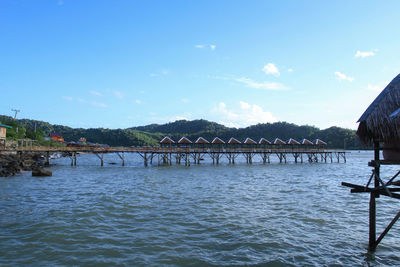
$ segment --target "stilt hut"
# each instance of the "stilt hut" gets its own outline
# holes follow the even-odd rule
[[[357,132],[357,134],[364,143],[369,144],[380,142],[383,146],[383,159],[400,161],[400,74],[394,78],[378,96],[361,116],[358,121],[360,123]]]
[[[185,137],[183,137],[179,139],[178,143],[179,147],[190,147],[192,143],[192,141],[191,141],[187,138]]]
[[[313,146],[313,142],[312,142],[309,140],[304,138],[303,140],[302,138],[301,144],[303,148],[307,149]]]
[[[244,140],[243,144],[247,145],[246,146],[246,147],[251,148],[255,148],[257,144],[257,142],[252,139],[248,137]]]
[[[320,139],[316,139],[315,141],[314,139],[313,145],[315,145],[317,149],[324,149],[327,145],[328,144]]]
[[[370,193],[369,212],[369,249],[373,251],[382,240],[386,234],[400,217],[400,211],[376,240],[376,199],[381,195],[393,198],[400,199],[399,189],[400,181],[399,177],[400,171],[396,172],[393,176],[386,178],[381,177],[380,169],[387,165],[400,165],[400,74],[392,80],[370,105],[358,120],[359,124],[357,134],[365,144],[373,144],[374,148],[374,159],[368,163],[368,166],[373,167],[372,173],[366,185],[358,185],[342,182],[342,185],[352,188],[351,193]],[[380,151],[383,150],[383,160],[380,159]]]
[[[310,141],[311,140],[306,139],[302,139],[301,144],[302,145],[308,145],[309,146],[314,144]]]
[[[196,141],[195,142],[196,146],[203,148],[205,148],[209,143],[210,145],[210,142],[204,138],[202,137],[198,137]]]
[[[287,144],[282,140],[278,138],[277,138],[273,141],[273,145],[277,147],[281,147]]]
[[[219,137],[215,137],[212,141],[211,143],[213,147],[213,148],[222,149],[224,144],[226,143],[221,139]]]
[[[301,143],[296,140],[292,138],[290,138],[287,142],[287,144],[291,146],[292,149],[299,147],[300,144]]]
[[[271,142],[268,140],[264,138],[261,138],[258,143],[258,144],[264,148],[266,148],[271,145]]]
[[[228,141],[227,144],[232,148],[236,148],[241,145],[241,142],[235,138],[231,137]]]
[[[175,143],[175,141],[170,138],[171,137],[165,136],[160,142],[161,147],[171,147],[173,143],[174,145]]]

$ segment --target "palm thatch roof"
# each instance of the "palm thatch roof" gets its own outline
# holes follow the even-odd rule
[[[306,139],[303,139],[301,142],[302,145],[313,145],[313,144],[310,140]]]
[[[400,102],[400,74],[395,77],[377,97],[362,115],[358,121],[360,123],[356,134],[366,143],[369,143],[374,140],[377,141],[384,141],[388,142],[393,141],[400,141],[400,118],[399,114]]]
[[[176,142],[170,138],[171,137],[165,136],[160,142],[160,144],[172,144]]]
[[[178,144],[192,144],[192,140],[191,142],[188,138],[185,137],[183,137],[179,139]]]
[[[284,141],[278,138],[276,138],[273,143],[275,145],[282,145],[286,144]]]
[[[292,138],[290,138],[287,142],[287,144],[294,145],[300,145],[300,143],[294,139]]]
[[[241,142],[235,138],[231,137],[227,143],[228,144],[241,144]]]
[[[209,144],[209,141],[202,137],[200,137],[194,142],[197,144]]]
[[[211,143],[214,144],[225,144],[225,142],[221,139],[219,137],[215,137],[212,141]]]
[[[317,139],[312,143],[315,145],[327,145],[327,143],[319,139]]]
[[[252,139],[248,137],[247,137],[243,143],[245,144],[254,145],[258,143],[256,142]]]
[[[259,144],[270,145],[271,143],[271,142],[264,138],[262,138],[259,140]]]

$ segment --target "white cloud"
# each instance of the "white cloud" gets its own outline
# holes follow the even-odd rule
[[[91,102],[91,105],[97,107],[103,108],[107,108],[109,106],[107,104],[99,102]]]
[[[253,104],[253,105],[243,101],[239,101],[239,106],[236,110],[228,109],[226,104],[224,102],[220,102],[217,107],[213,108],[210,112],[217,115],[220,123],[230,127],[244,127],[255,124],[260,123],[276,122],[278,120],[270,113],[272,112],[264,111],[260,106]]]
[[[212,51],[214,51],[216,49],[216,45],[214,44],[198,44],[194,46],[195,48],[200,49],[208,48]]]
[[[97,91],[93,90],[89,92],[91,93],[91,94],[95,96],[101,96],[99,97],[103,96],[103,94]]]
[[[244,77],[233,79],[237,82],[245,84],[248,87],[257,89],[270,90],[288,90],[289,88],[284,85],[280,83],[270,82],[257,82],[249,78]]]
[[[82,103],[86,103],[86,101],[84,99],[80,98],[76,99],[78,100],[78,102]]]
[[[116,97],[120,99],[123,99],[123,94],[119,91],[115,91],[113,92]]]
[[[141,100],[137,99],[135,101],[136,104],[141,104],[142,103]]]
[[[189,103],[190,101],[190,100],[186,98],[182,98],[181,101],[184,103]]]
[[[375,52],[371,51],[362,52],[358,50],[355,55],[356,58],[363,58],[371,56],[374,56],[375,54]]]
[[[294,69],[290,68],[286,71],[291,72],[293,72],[293,70]]]
[[[344,80],[351,82],[355,79],[353,77],[347,76],[344,74],[340,72],[334,72],[334,73],[337,77],[339,81]]]
[[[276,76],[280,76],[280,73],[277,67],[272,63],[268,63],[268,64],[264,66],[262,70],[268,75],[271,74]]]
[[[65,96],[61,97],[65,100],[69,101],[73,101],[73,97],[67,96]]]

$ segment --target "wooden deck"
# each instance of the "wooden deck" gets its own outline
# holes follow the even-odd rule
[[[342,150],[328,150],[321,148],[310,148],[286,146],[287,147],[276,147],[272,146],[266,147],[191,147],[91,147],[87,146],[73,147],[55,147],[30,146],[26,147],[21,147],[14,149],[2,149],[0,152],[15,153],[40,153],[46,156],[46,164],[49,164],[51,153],[61,153],[68,154],[71,159],[71,165],[77,165],[77,154],[82,153],[93,153],[99,158],[101,167],[104,165],[104,154],[113,153],[117,154],[121,160],[123,167],[125,164],[125,158],[124,153],[136,153],[142,157],[145,167],[153,163],[154,159],[157,159],[157,165],[172,165],[172,163],[189,165],[192,164],[199,164],[206,157],[210,158],[213,164],[219,164],[222,157],[227,157],[229,164],[235,164],[235,160],[240,156],[243,156],[248,164],[252,164],[256,156],[262,159],[262,163],[271,163],[271,156],[276,156],[280,163],[286,163],[291,160],[296,163],[310,162],[346,162],[346,152]]]

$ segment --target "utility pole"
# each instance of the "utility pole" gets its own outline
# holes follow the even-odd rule
[[[16,120],[16,118],[19,111],[20,113],[20,110],[14,109],[10,109],[15,112],[14,119],[15,122]],[[18,134],[18,128],[17,126],[16,130],[17,136]]]
[[[14,119],[15,122],[18,112],[19,112],[21,111],[16,109],[10,109],[15,112]]]

